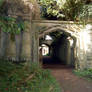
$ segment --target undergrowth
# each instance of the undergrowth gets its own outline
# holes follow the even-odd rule
[[[40,68],[38,64],[34,63],[31,63],[30,66],[26,64],[27,65],[23,64],[14,64],[10,62],[2,61],[0,61],[0,92],[61,92],[61,90],[58,84],[53,76],[51,75],[49,70],[45,70]]]
[[[92,80],[92,69],[83,69],[85,70],[80,71],[82,70],[75,70],[73,71],[74,73],[75,74],[88,80]]]

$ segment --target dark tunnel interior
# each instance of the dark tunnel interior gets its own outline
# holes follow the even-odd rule
[[[43,55],[42,60],[43,64],[59,64],[71,66],[74,66],[74,53],[73,44],[73,40],[70,39],[70,37],[66,35],[62,34],[61,36],[52,42],[50,46],[46,44],[45,44],[48,48],[49,51],[48,52],[46,55]],[[71,40],[72,42],[69,41]]]

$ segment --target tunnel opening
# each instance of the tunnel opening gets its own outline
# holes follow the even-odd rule
[[[56,63],[60,63],[59,64],[73,66],[74,65],[73,54],[73,47],[72,49],[73,45],[72,47],[73,43],[73,40],[69,37],[66,35],[62,34],[60,38],[59,38],[54,42],[52,44],[52,48],[53,48],[52,52],[53,50],[52,54],[51,58],[52,57],[54,62]],[[55,60],[56,61],[54,61],[54,60]]]
[[[48,34],[50,39],[46,39],[46,37],[47,35],[44,36],[43,41],[41,41],[42,43],[40,44],[40,48],[43,50],[40,52],[42,55],[42,63],[45,64],[49,64],[47,65],[54,64],[58,64],[68,66],[75,67],[74,52],[74,45],[75,43],[73,39],[70,35],[70,34],[62,32],[61,30],[61,32],[55,31],[57,32],[53,32]]]

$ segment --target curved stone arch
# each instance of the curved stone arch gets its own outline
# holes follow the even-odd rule
[[[43,42],[42,41],[41,46],[43,44],[49,47],[50,50],[51,46],[52,45],[47,44],[49,43]]]
[[[59,27],[65,30],[67,29],[68,30],[70,26],[66,24],[65,25],[63,24],[55,24],[50,26],[49,25],[45,27],[47,28],[43,28],[45,29],[40,32],[53,28],[58,27]],[[75,30],[70,30],[73,32],[75,32]]]
[[[39,57],[38,55],[39,55],[38,51],[39,47],[38,49],[39,45],[39,37],[42,37],[47,34],[51,32],[60,31],[64,32],[67,36],[68,33],[68,36],[72,37],[72,38],[74,41],[74,46],[73,44],[74,51],[75,61],[76,61],[75,63],[76,67],[74,68],[79,69],[77,68],[84,69],[86,66],[86,57],[85,46],[80,43],[84,43],[85,42],[81,35],[80,34],[83,28],[85,28],[80,24],[82,23],[77,23],[70,21],[60,21],[44,20],[32,20],[31,24],[31,28],[30,33],[31,31],[30,38],[31,38],[30,42],[31,46],[30,44],[31,52],[31,61],[36,62],[34,61],[38,61]]]
[[[42,44],[46,45],[46,47],[47,45],[50,50],[51,46],[48,44],[43,42]]]
[[[58,25],[54,25],[56,26],[48,27],[40,30],[42,31],[38,32],[40,33],[39,36],[40,37],[45,35],[46,34],[53,32],[59,31],[60,32],[61,31],[66,34],[67,34],[73,38],[76,38],[77,34],[75,36],[75,32],[73,32],[67,29],[62,27],[63,26]]]
[[[71,32],[71,31],[67,29],[62,27],[63,26],[57,25],[54,26],[45,28],[40,31],[42,31],[44,32],[40,34],[40,37],[44,37],[43,36],[52,32],[56,32],[56,31],[60,32],[64,32],[62,33],[72,38],[73,40],[73,47],[72,47],[74,55],[74,62],[76,62],[76,57],[77,59],[76,55],[77,56],[75,52],[76,52],[76,44],[77,40],[76,35],[78,34],[74,35],[72,34],[75,32]],[[74,66],[75,66],[75,65],[74,64]]]
[[[74,23],[66,22],[62,23],[64,22],[57,22],[51,21],[47,22],[41,21],[32,21],[32,25],[31,29],[32,31],[31,36],[31,40],[32,46],[31,44],[32,52],[31,53],[32,57],[31,57],[33,62],[37,61],[39,57],[38,54],[39,56],[38,50],[39,44],[38,43],[39,41],[37,40],[41,37],[44,37],[45,35],[50,33],[52,32],[59,31],[57,32],[62,32],[66,35],[67,35],[73,39],[73,43],[74,55],[74,61],[76,62],[77,54],[77,50],[76,46],[78,45],[76,45],[78,37],[78,32],[80,32],[76,26],[78,26]],[[38,53],[33,53],[36,52]],[[37,56],[36,58],[34,57]]]
[[[56,32],[57,31],[62,32],[66,35],[70,36],[74,41],[74,48],[76,45],[76,40],[77,38],[76,37],[77,33],[75,36],[75,32],[73,36],[73,34],[74,33],[64,28],[61,27],[63,26],[57,26],[56,28],[56,24],[55,26],[46,28],[42,30],[44,32],[38,36],[42,37],[47,34],[52,32]]]
[[[42,44],[46,45],[46,46],[50,47],[50,45],[46,43],[43,42]]]

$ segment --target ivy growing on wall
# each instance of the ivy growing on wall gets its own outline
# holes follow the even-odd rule
[[[8,13],[8,2],[5,0],[0,0],[0,27],[1,31],[12,34],[18,34],[23,30],[25,30],[25,26],[24,21],[20,18],[19,17],[15,18],[9,16]]]
[[[6,16],[2,17],[1,15],[0,20],[0,27],[3,32],[14,34],[18,34],[23,30],[25,29],[24,22],[22,21],[18,22],[20,21],[17,22],[17,19],[10,17],[4,17]]]
[[[29,25],[26,21],[29,21],[31,19],[30,17],[29,19],[29,14],[32,18],[32,20],[34,16],[34,19],[39,18],[38,14],[39,16],[40,14],[39,15],[39,10],[38,5],[36,0],[0,0],[0,29],[4,32],[10,33],[13,34],[19,34],[20,32],[25,30],[25,27]],[[30,14],[34,15],[32,17]]]

